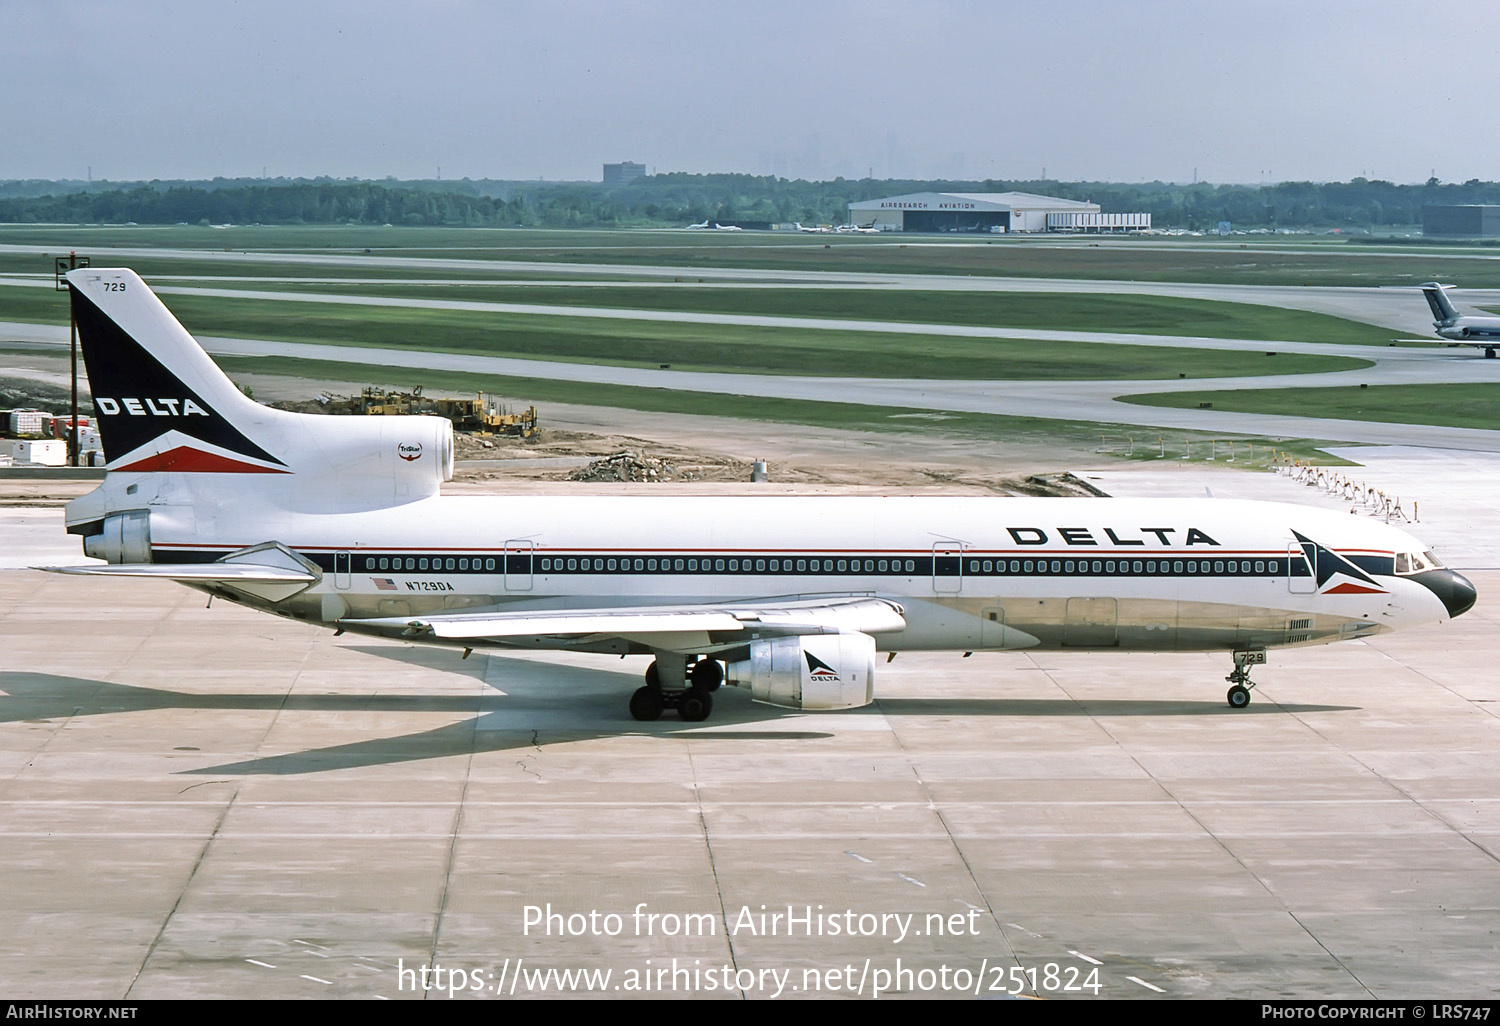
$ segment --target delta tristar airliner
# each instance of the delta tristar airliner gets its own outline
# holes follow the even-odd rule
[[[67,275],[108,471],[99,488],[67,504],[66,525],[98,563],[56,571],[172,580],[224,599],[331,629],[470,650],[514,648],[654,656],[628,707],[635,719],[652,721],[669,708],[691,722],[707,718],[720,685],[744,687],[755,701],[804,711],[853,708],[872,702],[877,653],[916,650],[979,652],[1042,649],[1223,653],[1234,708],[1250,702],[1251,670],[1274,648],[1331,642],[1442,622],[1471,608],[1476,590],[1407,532],[1369,518],[1275,503],[1085,498],[919,497],[441,496],[453,466],[452,424],[438,417],[335,417],[284,412],[257,404],[236,388],[135,272],[93,267]],[[982,662],[975,677],[1004,673],[1004,663]]]

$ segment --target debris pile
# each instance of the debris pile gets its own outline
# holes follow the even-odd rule
[[[699,476],[691,471],[680,472],[666,461],[626,450],[594,461],[570,474],[568,479],[573,481],[596,482],[654,482],[676,480],[695,480]]]

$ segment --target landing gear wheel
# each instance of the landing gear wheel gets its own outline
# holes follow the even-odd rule
[[[716,691],[722,684],[724,677],[723,669],[717,660],[709,659],[701,659],[690,668],[689,675],[693,687],[702,689],[706,692]]]
[[[660,692],[661,687],[659,670],[657,662],[653,660],[644,673],[645,682],[647,687],[654,689]]]
[[[633,718],[639,721],[655,721],[661,716],[665,706],[662,693],[659,688],[653,688],[648,685],[637,689],[633,694],[629,703],[629,709]]]
[[[1250,690],[1257,686],[1250,678],[1249,667],[1253,665],[1264,665],[1266,658],[1264,649],[1246,649],[1233,652],[1234,668],[1225,680],[1232,685],[1227,694],[1227,701],[1231,708],[1240,709],[1247,707],[1250,702]]]
[[[1492,359],[1496,358],[1496,349],[1492,347],[1489,347],[1485,349],[1484,357],[1488,359]]]
[[[689,722],[700,722],[707,719],[712,711],[713,701],[711,693],[695,685],[683,692],[677,702],[677,708],[682,719]]]

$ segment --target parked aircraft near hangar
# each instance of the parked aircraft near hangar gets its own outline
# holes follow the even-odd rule
[[[754,700],[800,710],[850,708],[873,701],[876,652],[921,649],[964,651],[1042,648],[1223,652],[1232,665],[1228,703],[1239,708],[1250,700],[1250,671],[1271,648],[1356,638],[1446,620],[1471,608],[1475,589],[1404,531],[1368,519],[1288,505],[1231,501],[890,497],[441,496],[453,462],[452,424],[435,417],[329,417],[272,410],[244,397],[135,273],[95,267],[67,276],[109,470],[101,486],[67,505],[66,526],[102,564],[49,570],[166,579],[265,611],[336,629],[460,648],[505,647],[655,656],[629,708],[642,721],[673,707],[687,720],[706,719],[721,683],[748,688]]]

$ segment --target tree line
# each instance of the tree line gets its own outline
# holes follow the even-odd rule
[[[305,179],[220,179],[191,182],[108,183],[0,181],[0,223],[270,224],[346,224],[576,228],[679,226],[708,220],[726,224],[843,223],[850,203],[913,192],[1027,192],[1099,203],[1105,212],[1148,212],[1156,227],[1204,230],[1226,220],[1238,227],[1377,229],[1418,224],[1426,204],[1500,204],[1500,183],[1486,182],[1401,184],[1361,178],[1335,183],[1287,182],[1265,185],[1027,181],[803,180],[751,175],[670,173],[644,177],[617,188],[589,182],[522,182],[495,180],[426,181]]]

